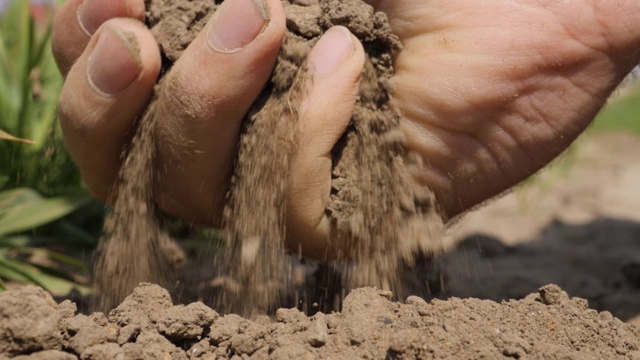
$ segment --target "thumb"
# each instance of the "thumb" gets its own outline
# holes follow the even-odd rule
[[[360,79],[364,64],[364,51],[359,41],[345,27],[336,26],[326,32],[311,51],[308,58],[309,78],[307,89],[301,102],[299,114],[299,133],[298,146],[292,157],[287,203],[287,235],[286,246],[295,251],[301,251],[304,255],[319,258],[324,256],[328,243],[329,224],[325,214],[325,209],[330,197],[332,161],[331,152],[335,144],[344,132],[350,121],[357,97]]]

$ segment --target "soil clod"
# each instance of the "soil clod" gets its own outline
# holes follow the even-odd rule
[[[155,285],[143,284],[110,314],[76,315],[74,305],[67,301],[57,304],[41,289],[32,286],[0,293],[0,359],[11,356],[26,359],[146,359],[168,358],[175,359],[229,359],[233,358],[274,359],[372,358],[377,359],[493,359],[504,358],[553,359],[634,359],[640,357],[640,332],[634,326],[626,324],[606,313],[599,313],[588,308],[584,300],[570,297],[559,287],[551,284],[540,289],[542,294],[531,294],[524,299],[497,303],[489,300],[467,299],[432,300],[427,302],[412,295],[405,304],[391,301],[376,288],[360,288],[345,297],[343,313],[322,314],[308,317],[296,309],[279,309],[275,319],[262,316],[253,321],[234,315],[219,316],[204,304],[174,305],[168,300],[166,291]],[[149,311],[159,306],[159,311]]]

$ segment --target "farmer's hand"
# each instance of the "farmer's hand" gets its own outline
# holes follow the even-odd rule
[[[155,185],[156,201],[165,212],[195,223],[213,225],[219,222],[230,177],[241,120],[261,90],[271,72],[285,29],[284,11],[280,0],[265,0],[266,7],[253,0],[226,0],[205,28],[174,65],[169,75],[175,90],[162,100],[165,110],[157,129],[158,167],[163,175]],[[144,0],[67,0],[57,16],[53,36],[53,50],[65,81],[60,101],[60,119],[68,148],[81,170],[88,187],[95,196],[104,200],[108,197],[122,160],[122,151],[134,133],[135,120],[144,112],[159,74],[161,63],[157,42],[140,21],[144,18]],[[313,172],[322,174],[326,181],[298,185],[311,191],[321,191],[330,181],[331,162],[329,152],[348,124],[355,102],[360,75],[364,62],[362,45],[344,28],[337,27],[326,33],[309,56],[310,80],[306,94],[312,101],[302,101],[299,121],[303,122],[304,153],[299,154],[294,172]]]
[[[589,124],[615,87],[634,65],[640,63],[640,0],[599,1],[558,0],[479,1],[457,0],[438,1],[416,0],[368,0],[377,9],[387,13],[396,34],[400,36],[405,47],[396,60],[396,74],[392,82],[396,92],[394,102],[404,114],[403,124],[409,146],[423,155],[425,165],[417,175],[436,192],[446,216],[450,218],[511,187],[535,172],[563,151]]]

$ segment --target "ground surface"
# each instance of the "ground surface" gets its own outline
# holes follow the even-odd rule
[[[450,252],[436,261],[442,275],[443,288],[436,296],[448,299],[426,302],[414,296],[398,302],[388,301],[390,294],[367,288],[358,289],[345,299],[342,313],[320,314],[308,318],[296,310],[279,309],[272,317],[256,316],[251,322],[235,315],[221,316],[200,303],[173,306],[167,292],[155,286],[143,286],[108,316],[98,313],[87,316],[74,314],[74,305],[68,302],[57,304],[42,291],[30,287],[0,294],[0,357],[32,353],[31,359],[112,359],[121,354],[127,358],[273,358],[278,359],[333,358],[420,358],[633,359],[640,359],[640,335],[638,328],[613,317],[631,322],[639,313],[640,283],[640,188],[640,163],[634,158],[640,151],[640,139],[628,135],[600,134],[582,140],[576,150],[537,179],[468,216],[450,230]],[[573,296],[581,296],[590,300],[571,299],[557,287],[547,285],[539,293],[538,288],[547,283],[558,283]],[[449,296],[477,297],[481,299],[457,299]],[[483,299],[501,300],[511,298],[522,299],[496,302]]]
[[[409,297],[404,304],[389,301],[391,293],[369,288],[356,289],[344,300],[343,312],[326,315],[321,313],[309,318],[297,310],[279,309],[274,317],[258,316],[252,321],[233,315],[221,316],[201,303],[174,306],[167,291],[155,285],[143,284],[107,317],[101,313],[74,316],[75,306],[67,301],[57,305],[42,289],[30,286],[0,294],[0,357],[9,356],[24,359],[186,359],[307,359],[324,358],[347,359],[400,359],[404,358],[441,359],[519,358],[542,359],[640,359],[640,334],[636,328],[615,318],[608,312],[598,312],[588,309],[587,301],[570,297],[557,286],[548,286],[522,300],[497,303],[488,300],[466,299],[434,300],[428,303],[417,297]]]
[[[475,297],[498,300],[523,297],[544,284],[556,283],[572,295],[588,299],[590,307],[599,310],[607,310],[623,320],[639,323],[640,307],[640,163],[640,136],[620,133],[601,133],[583,137],[572,152],[531,181],[505,196],[470,214],[450,229],[447,243],[452,250],[438,261],[443,273],[444,293],[438,296]]]

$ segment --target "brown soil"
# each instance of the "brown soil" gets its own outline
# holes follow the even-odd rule
[[[434,300],[429,303],[412,295],[403,304],[389,301],[392,293],[371,288],[356,289],[345,299],[342,313],[322,314],[309,317],[295,309],[279,309],[274,317],[258,316],[251,321],[235,315],[221,316],[203,304],[173,305],[167,291],[155,285],[141,284],[126,300],[106,316],[101,313],[75,315],[75,305],[67,300],[57,305],[43,289],[30,286],[0,294],[0,358],[14,355],[18,359],[272,359],[309,359],[328,358],[351,359],[489,359],[506,358],[547,359],[640,359],[640,334],[636,327],[623,323],[608,312],[598,312],[588,309],[587,302],[578,298],[571,298],[557,286],[549,285],[522,300],[497,303],[488,300],[466,299]]]
[[[404,263],[411,263],[417,252],[432,252],[440,248],[441,223],[432,193],[412,180],[405,163],[417,157],[404,153],[399,127],[399,114],[388,106],[391,92],[387,81],[393,73],[392,56],[402,45],[391,32],[386,16],[360,0],[325,0],[319,1],[284,1],[288,29],[271,78],[245,118],[223,221],[224,250],[218,252],[215,262],[220,274],[214,282],[221,285],[217,302],[218,307],[246,314],[255,309],[269,310],[291,292],[297,279],[284,249],[286,233],[286,192],[290,156],[297,146],[296,105],[306,83],[305,58],[324,31],[335,25],[344,25],[360,38],[367,54],[359,95],[350,126],[334,150],[332,192],[326,211],[330,223],[331,235],[327,251],[343,261],[333,265],[342,268],[340,282],[347,288],[371,284],[404,295],[404,286],[397,275]],[[152,191],[154,155],[155,124],[169,106],[185,105],[167,102],[166,94],[175,91],[171,66],[205,24],[218,5],[210,0],[177,1],[147,0],[147,22],[158,41],[163,54],[164,76],[157,86],[154,98],[142,120],[121,172],[114,208],[106,223],[107,240],[101,245],[95,273],[97,288],[102,297],[98,308],[110,309],[142,281],[167,284],[172,265],[164,250],[170,242],[153,213]]]

